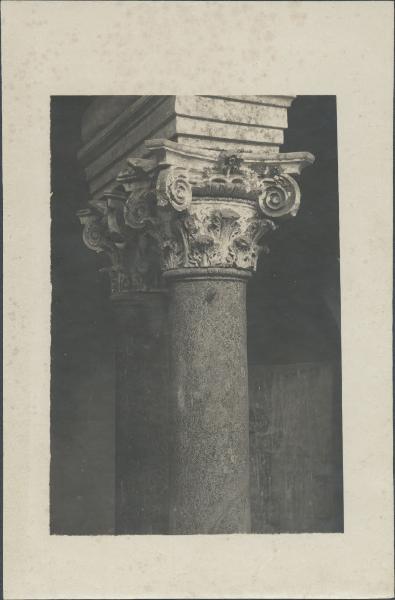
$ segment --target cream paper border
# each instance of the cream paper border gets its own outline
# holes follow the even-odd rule
[[[2,3],[3,59],[5,272],[4,311],[5,345],[5,399],[4,408],[5,480],[5,599],[145,598],[368,598],[393,596],[393,540],[391,356],[392,200],[392,2],[16,2],[6,1]],[[51,94],[171,94],[175,93],[238,94],[336,94],[338,99],[342,313],[345,534],[87,537],[49,536],[49,477],[50,261],[49,98]]]

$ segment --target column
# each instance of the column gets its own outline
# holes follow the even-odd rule
[[[297,213],[300,201],[299,188],[294,176],[314,160],[308,153],[257,155],[252,153],[228,154],[162,140],[146,142],[147,159],[130,159],[128,169],[122,177],[127,177],[130,184],[124,210],[125,222],[132,230],[143,231],[157,244],[161,270],[169,291],[170,422],[171,441],[170,462],[170,534],[248,533],[250,529],[249,482],[249,421],[246,324],[246,283],[255,270],[265,237],[277,227],[276,223]]]
[[[120,534],[168,534],[169,492],[168,451],[168,402],[166,388],[168,380],[166,342],[166,299],[162,293],[146,292],[131,292],[128,298],[112,301],[116,339],[115,365],[116,369],[115,409],[116,437],[115,468],[115,533]]]
[[[84,226],[83,237],[87,246],[102,255],[106,262],[102,269],[109,274],[111,286],[111,302],[115,343],[115,491],[115,534],[168,534],[169,509],[168,436],[168,398],[167,394],[168,374],[167,345],[167,294],[161,283],[156,247],[144,232],[132,231],[124,225],[123,211],[127,179],[123,178],[114,193],[108,192],[94,208],[80,211],[79,218]]]
[[[172,452],[171,459],[171,501],[170,526],[172,533],[246,533],[250,531],[249,474],[249,417],[247,373],[246,309],[245,302],[248,273],[229,268],[195,268],[166,273],[170,291],[169,327],[170,331]]]

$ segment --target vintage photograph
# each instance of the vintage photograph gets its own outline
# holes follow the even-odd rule
[[[51,96],[51,394],[50,531],[52,535],[146,535],[343,533],[343,481],[339,211],[336,96],[241,95]]]
[[[386,0],[344,2],[322,1],[122,0],[56,1],[3,0],[1,6],[4,282],[3,405],[3,597],[9,600],[80,599],[392,598],[394,587],[393,389],[393,3]]]

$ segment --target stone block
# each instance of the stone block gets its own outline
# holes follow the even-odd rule
[[[282,128],[287,128],[287,109],[282,107],[254,104],[241,101],[234,101],[231,97],[225,98],[221,98],[206,96],[176,96],[175,105],[175,114],[224,122],[246,124],[265,127],[266,126]]]
[[[167,96],[106,96],[95,98],[84,114],[82,125],[83,146],[78,155],[84,168],[93,199],[98,199],[112,183],[130,155],[143,156],[145,151],[144,140],[164,138],[199,148],[236,152],[263,152],[269,155],[278,152],[283,141],[283,130],[287,128],[287,110],[294,96],[246,96],[171,95]]]

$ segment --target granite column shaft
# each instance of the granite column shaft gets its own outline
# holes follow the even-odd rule
[[[168,273],[171,382],[171,395],[170,406],[172,427],[170,487],[171,491],[170,530],[173,534],[202,533],[248,533],[250,528],[249,483],[249,420],[246,331],[246,274],[232,269],[191,269],[176,273]]]

